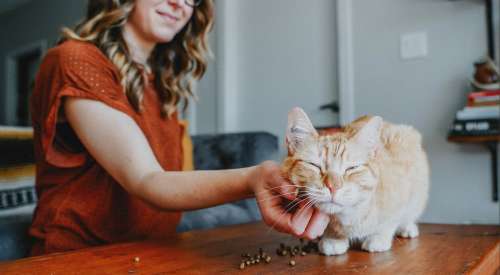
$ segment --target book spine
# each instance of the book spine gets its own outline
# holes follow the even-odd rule
[[[483,106],[481,107],[466,107],[462,110],[459,110],[456,114],[456,118],[461,120],[474,119],[487,119],[489,118],[496,119],[500,117],[500,106]]]
[[[465,106],[470,107],[474,107],[491,106],[500,106],[500,100],[490,101],[485,101],[481,102],[481,101],[468,100],[467,105]]]
[[[487,131],[500,131],[500,120],[491,119],[488,119],[484,120],[455,120],[452,126],[451,130],[454,131],[462,132]]]
[[[474,102],[478,103],[485,102],[500,102],[500,96],[484,96],[482,97],[468,97],[467,100],[469,102]]]
[[[500,96],[500,90],[495,90],[493,91],[477,91],[469,93],[468,96],[470,98],[480,97],[495,96]]]
[[[456,136],[491,136],[500,135],[500,130],[496,130],[472,131],[466,131],[450,130],[449,135]]]

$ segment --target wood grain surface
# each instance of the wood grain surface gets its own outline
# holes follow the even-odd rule
[[[72,252],[54,254],[0,263],[0,274],[170,274],[494,274],[499,272],[500,260],[500,226],[476,226],[424,224],[420,225],[421,236],[415,239],[394,239],[392,251],[380,253],[368,253],[352,247],[348,253],[340,256],[325,256],[314,253],[293,257],[296,263],[293,267],[289,265],[290,257],[276,256],[276,250],[281,242],[290,245],[300,244],[298,240],[271,230],[262,223],[256,223],[202,231],[194,231],[181,234],[169,241],[147,241],[90,248]],[[243,270],[239,269],[242,253],[257,254],[260,248],[273,257],[270,263],[261,263],[247,267]],[[133,260],[138,257],[138,262]]]

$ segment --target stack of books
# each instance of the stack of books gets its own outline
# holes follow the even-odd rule
[[[467,103],[465,107],[457,112],[455,118],[454,122],[450,130],[450,135],[461,136],[483,136],[500,135],[500,90],[484,90],[482,91],[475,91],[468,94],[467,99]]]

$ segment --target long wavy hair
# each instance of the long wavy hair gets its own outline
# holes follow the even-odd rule
[[[190,99],[197,99],[191,83],[193,79],[200,79],[206,71],[207,63],[206,57],[209,52],[207,44],[207,35],[213,25],[213,0],[202,0],[199,6],[194,7],[192,17],[179,33],[169,43],[158,43],[153,50],[148,61],[154,75],[154,85],[161,101],[161,108],[163,116],[170,116],[176,111],[178,103],[183,101],[183,111],[187,108]],[[86,18],[73,29],[63,28],[60,43],[70,39],[92,43],[98,47],[119,70],[121,77],[121,82],[129,102],[137,112],[141,112],[145,81],[143,66],[133,61],[122,34],[122,30],[135,5],[135,0],[89,0]]]

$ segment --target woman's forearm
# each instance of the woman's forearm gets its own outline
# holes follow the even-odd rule
[[[190,210],[209,207],[228,202],[251,197],[253,193],[250,183],[251,173],[258,169],[258,165],[253,167],[220,171],[199,171],[169,172],[163,171],[153,172],[144,177],[144,178],[133,193],[150,203],[164,210]]]

